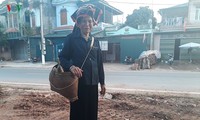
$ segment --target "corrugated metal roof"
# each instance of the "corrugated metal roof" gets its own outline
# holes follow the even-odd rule
[[[188,1],[187,3],[185,3],[174,6],[167,8],[160,9],[159,11],[167,10],[171,9],[184,7],[188,7],[188,3],[189,5]]]

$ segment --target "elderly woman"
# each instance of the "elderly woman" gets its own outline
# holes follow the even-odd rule
[[[78,93],[78,100],[70,103],[70,120],[97,120],[98,112],[98,85],[100,82],[101,89],[100,94],[104,95],[106,91],[104,79],[104,73],[101,50],[99,45],[99,41],[95,39],[91,34],[91,31],[93,27],[93,25],[96,25],[101,14],[101,10],[92,5],[86,5],[81,7],[72,15],[72,19],[74,20],[75,24],[74,28],[72,33],[68,35],[65,41],[64,46],[59,56],[60,63],[62,67],[63,67],[65,71],[70,71],[79,78]],[[90,50],[90,48],[91,44],[93,38],[94,40],[92,49]],[[85,60],[84,60],[87,55],[87,54],[89,50],[89,54],[86,60]],[[83,66],[83,61],[85,61],[84,64]]]

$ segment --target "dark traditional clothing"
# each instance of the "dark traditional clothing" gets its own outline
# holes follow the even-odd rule
[[[70,103],[70,120],[97,120],[98,112],[98,85],[85,85],[79,84],[79,90],[78,94],[80,99],[72,103]]]
[[[97,120],[98,112],[98,83],[99,83],[104,86],[104,72],[102,59],[102,55],[100,47],[99,42],[98,40],[94,39],[94,44],[86,61],[82,69],[83,71],[82,76],[79,80],[78,93],[78,100],[74,102],[70,103],[70,120]],[[63,67],[65,71],[69,71],[70,67],[73,65],[78,67],[81,68],[83,62],[90,48],[92,38],[91,34],[87,42],[81,35],[80,29],[75,25],[74,29],[72,33],[73,34],[68,35],[66,40],[65,41],[64,46],[59,56],[60,63],[62,67]],[[81,8],[76,11],[72,16],[73,19],[76,20],[78,19],[80,15],[82,15],[90,13],[89,15],[94,19],[93,20],[97,22],[99,17],[93,17],[97,15],[99,14],[95,13],[95,12],[99,11],[94,9],[94,6],[90,6],[91,10]],[[85,13],[84,10],[88,10]],[[90,14],[93,13],[94,11],[94,14]],[[83,11],[80,10],[82,9]]]
[[[65,41],[64,46],[59,56],[60,63],[62,67],[63,67],[65,71],[69,71],[69,68],[73,65],[74,65],[81,68],[83,62],[90,48],[91,40],[91,35],[88,41],[85,40],[80,34],[76,34],[76,36],[75,37],[73,32],[72,34],[68,35],[66,40]],[[94,39],[94,44],[86,61],[82,69],[83,69],[83,76],[81,77],[79,82],[83,82],[83,84],[88,85],[98,85],[99,81],[103,86],[104,82],[104,72],[102,59],[102,55],[99,44],[98,40]]]

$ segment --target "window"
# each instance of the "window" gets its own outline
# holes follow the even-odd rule
[[[25,12],[25,23],[29,25],[30,25],[30,15],[28,10],[26,11]]]
[[[66,25],[67,23],[67,10],[65,9],[61,9],[60,14],[61,25]]]
[[[14,16],[11,14],[9,14],[8,17],[9,21],[8,24],[9,26],[7,27],[12,28],[13,26],[12,18]]]
[[[13,23],[14,21],[13,25],[14,23],[14,28],[18,28],[18,15],[17,14],[13,14]]]
[[[195,20],[199,20],[200,22],[200,7],[196,7]]]
[[[32,21],[32,27],[36,27],[35,14],[33,11],[31,15],[32,19],[31,17]]]

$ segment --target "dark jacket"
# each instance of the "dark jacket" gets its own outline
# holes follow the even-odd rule
[[[65,71],[69,71],[69,68],[73,65],[77,66],[81,68],[81,66],[90,48],[91,41],[92,37],[90,36],[88,41],[87,41],[82,37],[79,35],[76,36],[72,34],[68,35],[65,41],[64,46],[60,54],[59,53],[59,58],[61,66],[63,67]],[[101,50],[99,45],[99,41],[95,39],[94,42],[94,44],[90,53],[82,69],[83,71],[83,75],[80,79],[79,82],[80,82],[87,85],[97,85],[100,81],[100,84],[104,85],[104,72],[102,59],[102,55]]]

